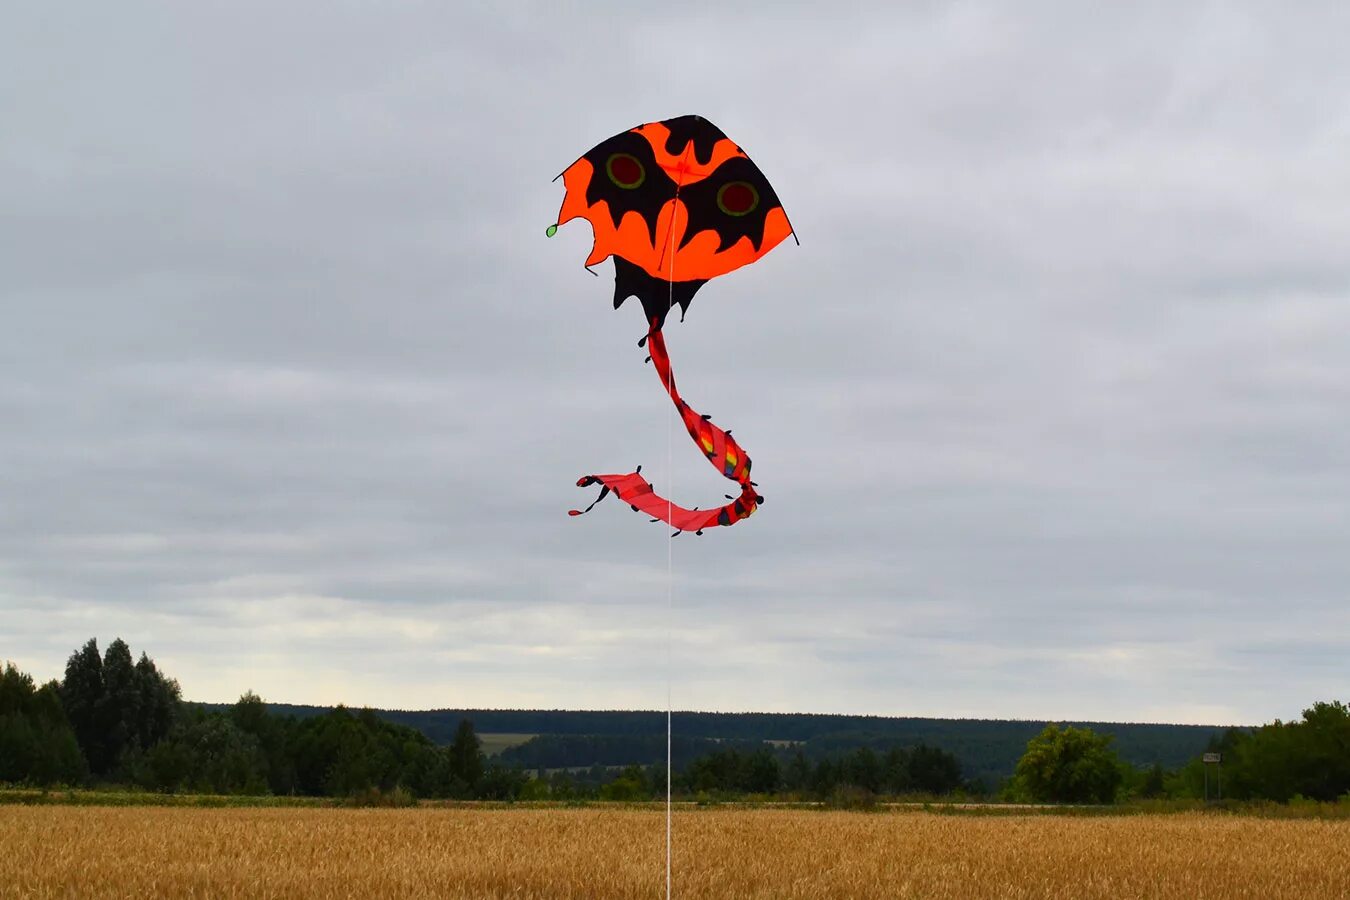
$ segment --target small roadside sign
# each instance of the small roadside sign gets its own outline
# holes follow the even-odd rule
[[[1221,754],[1214,752],[1207,752],[1203,754],[1202,759],[1203,763],[1209,764],[1211,763],[1216,764],[1221,763]]]

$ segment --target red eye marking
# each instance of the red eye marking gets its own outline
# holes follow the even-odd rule
[[[645,179],[645,171],[640,160],[628,153],[615,153],[609,157],[606,163],[606,172],[613,183],[622,188],[631,190],[640,186]]]
[[[728,215],[737,216],[743,216],[755,210],[759,203],[759,194],[752,184],[742,181],[728,182],[720,188],[717,194],[717,202],[721,210]]]

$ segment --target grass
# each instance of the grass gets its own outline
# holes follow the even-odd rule
[[[496,733],[488,732],[477,734],[480,739],[483,753],[488,756],[494,756],[511,747],[523,744],[536,736],[535,734],[519,733]]]
[[[676,808],[815,810],[838,809],[861,812],[920,812],[959,816],[1105,816],[1166,815],[1197,812],[1283,819],[1350,819],[1350,795],[1337,802],[1322,802],[1297,798],[1287,803],[1264,801],[1228,801],[1207,804],[1199,800],[1135,800],[1117,805],[1039,804],[973,801],[918,795],[896,799],[873,798],[864,803],[840,802],[838,797],[822,801],[767,795],[729,796],[700,796],[675,799]],[[585,799],[516,802],[428,799],[418,801],[399,789],[389,792],[369,791],[349,798],[255,795],[167,794],[122,787],[41,789],[0,785],[0,805],[151,806],[217,808],[307,808],[416,806],[424,808],[486,809],[608,807],[664,809],[664,801],[613,802]]]
[[[384,809],[0,806],[0,897],[168,897],[201,896],[328,898],[346,897],[547,898],[656,898],[664,896],[664,812],[653,807]],[[676,811],[674,879],[677,897],[803,900],[875,897],[971,898],[1280,897],[1350,897],[1350,821],[1274,819],[1191,811],[1167,814],[951,816],[911,810],[869,813],[727,807]]]
[[[56,789],[0,788],[0,805],[41,806],[141,807],[148,806],[212,808],[324,808],[342,805],[347,801],[334,798],[318,797],[220,795],[208,794],[172,794],[116,789]]]

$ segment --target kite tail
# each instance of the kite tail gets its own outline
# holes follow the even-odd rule
[[[641,476],[641,467],[632,473],[588,475],[578,480],[577,486],[602,485],[600,496],[584,510],[569,510],[569,516],[583,515],[612,492],[636,511],[646,512],[655,521],[663,521],[677,529],[676,534],[685,531],[700,533],[707,527],[729,526],[751,515],[763,501],[750,477],[751,460],[731,434],[712,423],[708,417],[698,413],[679,396],[659,321],[652,319],[650,332],[645,339],[650,352],[650,359],[678,412],[691,438],[717,470],[725,477],[738,483],[741,489],[738,497],[726,496],[731,502],[711,510],[685,509],[656,494],[652,484]]]

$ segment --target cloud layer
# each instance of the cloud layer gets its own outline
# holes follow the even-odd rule
[[[0,42],[6,138],[0,145],[0,654],[45,678],[90,634],[146,648],[194,699],[229,700],[252,688],[271,700],[387,706],[659,707],[666,701],[667,629],[678,708],[1224,722],[1287,718],[1346,684],[1349,658],[1350,258],[1350,66],[1341,47],[1350,14],[1333,4],[1293,18],[1260,6],[1092,10],[964,4],[646,12],[618,3],[586,10],[341,6],[15,11]],[[768,502],[760,515],[729,531],[674,542],[674,607],[667,611],[667,532],[612,504],[570,521],[577,475],[643,465],[683,503],[709,505],[723,488],[678,433],[667,468],[667,408],[637,346],[639,316],[609,310],[608,265],[596,280],[579,268],[590,243],[584,223],[543,239],[562,196],[549,179],[591,144],[633,123],[695,111],[717,122],[754,156],[783,198],[803,241],[706,287],[669,340],[685,394],[745,442]]]

